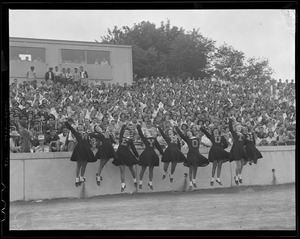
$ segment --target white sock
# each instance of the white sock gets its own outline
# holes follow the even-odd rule
[[[190,180],[190,186],[192,186],[192,182]]]
[[[150,181],[149,180],[149,185],[152,186],[152,182]]]
[[[164,172],[164,173],[165,177],[168,173],[168,171]]]
[[[215,179],[220,182],[220,178]]]
[[[238,174],[238,178],[241,179],[241,174]]]
[[[173,174],[170,174],[170,178],[173,178]]]
[[[100,181],[100,176],[97,176],[97,180]]]
[[[134,183],[138,182],[137,181],[136,178],[133,179]]]
[[[125,183],[122,183],[122,188],[126,187],[125,186]]]
[[[140,179],[139,184],[142,185],[142,180],[141,181]]]
[[[214,179],[214,178],[212,178],[211,180],[213,183]]]
[[[79,182],[79,178],[77,177],[76,176],[75,182]]]
[[[195,179],[192,179],[193,184],[197,183],[196,182]]]
[[[84,181],[84,180],[82,176],[80,176],[80,181]]]

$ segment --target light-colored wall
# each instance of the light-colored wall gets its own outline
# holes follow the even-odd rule
[[[47,199],[62,198],[86,198],[101,195],[120,193],[120,189],[121,185],[119,168],[115,166],[109,161],[102,171],[103,180],[99,188],[96,184],[96,172],[100,162],[88,163],[85,176],[86,180],[84,186],[75,188],[75,173],[76,163],[70,161],[71,152],[61,152],[57,153],[37,153],[33,154],[27,153],[11,154],[10,161],[10,201]],[[258,164],[244,167],[242,175],[243,179],[243,185],[271,185],[274,183],[272,169],[275,169],[275,176],[278,184],[291,183],[295,183],[295,146],[282,146],[270,147],[257,147],[262,153],[264,159],[259,159]],[[170,184],[169,177],[162,181],[163,167],[163,163],[160,162],[160,166],[154,169],[154,177],[153,182],[154,188],[153,192],[162,191],[181,191],[188,190],[188,180],[184,177],[184,173],[188,173],[188,168],[183,166],[183,164],[178,164],[174,176],[174,182]],[[216,182],[214,188],[227,187],[235,186],[233,179],[236,166],[235,162],[230,163],[228,162],[223,164],[221,178],[223,186],[219,186]],[[196,180],[199,189],[211,188],[210,183],[212,163],[206,167],[199,168]],[[125,192],[131,192],[135,191],[132,178],[128,168],[126,168],[126,187]],[[137,191],[146,192],[152,192],[147,185],[148,181],[148,171],[147,169],[143,179],[143,189]],[[206,158],[209,148],[201,148],[200,151]],[[141,167],[136,165],[137,175],[139,175]]]
[[[36,47],[45,48],[46,50],[46,63],[24,62],[10,62],[10,82],[13,82],[13,79],[17,78],[22,83],[26,78],[26,73],[30,70],[30,66],[34,66],[37,73],[38,82],[44,79],[46,71],[51,67],[59,66],[59,69],[70,67],[72,72],[74,71],[74,67],[82,65],[89,75],[89,78],[93,81],[97,79],[107,82],[115,83],[119,82],[121,86],[125,83],[132,83],[133,79],[132,64],[132,50],[131,46],[98,44],[94,43],[67,41],[55,41],[39,39],[10,38],[10,46]],[[110,65],[106,66],[86,64],[67,64],[61,62],[61,49],[68,49],[91,50],[106,51],[110,52]]]

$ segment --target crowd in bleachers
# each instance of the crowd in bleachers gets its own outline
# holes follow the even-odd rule
[[[45,75],[45,80],[38,84],[33,73],[29,72],[27,80],[20,84],[17,78],[10,86],[10,152],[38,152],[61,151],[72,151],[77,141],[65,126],[64,122],[66,118],[76,128],[81,122],[87,132],[94,132],[94,125],[99,125],[108,131],[113,137],[117,138],[121,127],[125,122],[132,131],[132,136],[137,144],[142,144],[136,130],[136,125],[140,124],[143,130],[156,131],[156,124],[165,129],[176,124],[184,131],[188,129],[198,133],[204,147],[208,147],[212,144],[199,129],[202,124],[209,130],[219,127],[229,144],[233,143],[232,138],[228,125],[228,119],[233,116],[236,122],[244,126],[251,125],[256,131],[256,145],[260,146],[271,145],[286,145],[295,144],[296,118],[295,84],[293,80],[284,82],[274,80],[268,81],[237,79],[225,80],[207,78],[194,80],[194,78],[183,79],[164,77],[136,79],[131,85],[127,84],[122,85],[102,82],[98,84],[89,83],[88,74],[82,67],[74,69],[62,69],[61,73],[56,66],[54,72],[52,67]],[[166,144],[158,132],[158,140],[161,145]]]

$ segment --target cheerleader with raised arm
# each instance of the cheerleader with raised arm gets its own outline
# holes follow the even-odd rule
[[[121,129],[119,139],[119,145],[116,153],[118,157],[115,158],[112,163],[116,166],[120,166],[121,184],[122,182],[121,188],[121,192],[123,192],[126,187],[125,182],[125,166],[128,166],[133,178],[134,182],[134,186],[137,187],[136,174],[133,168],[133,165],[136,165],[138,162],[137,158],[139,157],[138,153],[130,136],[131,135],[131,131],[127,128],[126,129],[126,124],[124,124]],[[130,151],[130,147],[131,148],[134,154]]]
[[[209,151],[208,160],[213,163],[212,172],[212,178],[210,184],[212,187],[214,183],[214,178],[216,169],[217,167],[217,177],[216,182],[221,185],[222,185],[220,178],[222,165],[224,162],[229,161],[229,153],[225,150],[228,146],[227,140],[226,140],[224,136],[221,136],[221,131],[217,128],[212,129],[212,134],[211,134],[202,126],[200,129],[212,143],[212,146]]]
[[[186,161],[186,157],[184,155],[181,151],[181,147],[180,143],[179,138],[172,129],[167,130],[167,135],[164,133],[162,129],[158,126],[157,127],[160,133],[166,142],[167,142],[168,146],[164,152],[162,156],[162,160],[161,160],[164,164],[164,174],[162,178],[164,180],[168,172],[168,168],[170,163],[171,163],[171,174],[169,175],[170,179],[170,182],[173,182],[173,175],[175,171],[177,164],[178,163],[182,163]]]
[[[196,182],[196,178],[198,167],[203,167],[208,166],[209,162],[207,158],[200,154],[199,150],[200,142],[201,142],[200,138],[195,137],[192,131],[188,129],[186,132],[186,135],[183,134],[178,127],[179,126],[175,126],[175,128],[180,137],[187,143],[188,147],[187,159],[184,163],[184,166],[189,167],[189,175],[190,183],[189,190],[192,190],[192,186],[194,186],[194,188],[197,188]]]
[[[160,153],[162,155],[163,155],[163,151],[161,147],[156,138],[155,132],[151,131],[146,131],[146,137],[143,133],[140,125],[137,125],[137,130],[146,148],[145,149],[141,154],[140,156],[139,163],[138,163],[142,168],[140,174],[139,188],[142,189],[142,182],[144,173],[147,167],[149,167],[149,181],[148,186],[153,190],[152,180],[153,178],[153,168],[159,166],[159,158],[154,149],[154,147],[156,147]]]
[[[99,187],[100,185],[100,181],[102,180],[101,173],[104,167],[110,159],[118,157],[113,147],[113,143],[116,143],[112,135],[107,129],[106,125],[103,126],[103,130],[99,125],[95,125],[94,128],[94,132],[90,134],[90,136],[99,140],[99,144],[98,151],[95,158],[100,159],[100,162],[98,170],[96,174],[96,182]]]
[[[75,137],[77,141],[77,144],[74,149],[70,160],[72,161],[76,161],[77,162],[76,173],[75,186],[77,187],[81,185],[85,180],[84,176],[86,168],[88,162],[96,162],[97,160],[90,146],[90,140],[89,135],[85,132],[84,131],[84,127],[82,124],[78,124],[77,131],[67,122],[65,122],[65,126],[70,130]]]
[[[246,163],[248,162],[250,166],[253,163],[257,164],[257,160],[260,158],[263,158],[261,153],[260,152],[256,147],[256,136],[253,127],[250,122],[247,122],[247,128],[245,128],[244,136],[245,138],[245,144],[246,158],[244,164],[248,164]]]
[[[244,147],[244,142],[245,138],[241,131],[242,127],[240,124],[236,124],[235,129],[234,131],[233,126],[232,127],[233,121],[231,117],[229,120],[229,129],[233,137],[233,144],[231,149],[229,155],[230,162],[235,161],[237,166],[236,171],[234,178],[236,184],[237,186],[240,182],[242,185],[242,179],[241,175],[243,166],[244,165],[244,161],[247,157],[246,158],[246,153]]]

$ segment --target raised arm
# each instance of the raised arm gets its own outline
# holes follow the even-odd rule
[[[144,143],[145,143],[146,139],[144,135],[143,134],[142,129],[141,131],[141,126],[139,125],[137,125],[137,130],[139,135]]]
[[[119,138],[119,143],[121,144],[124,133],[126,126],[126,124],[124,124],[121,129],[120,131]]]
[[[224,149],[226,149],[228,147],[228,143],[224,136],[221,136],[221,142]]]
[[[160,153],[162,155],[163,155],[163,151],[161,146],[155,138],[155,145],[157,149]]]
[[[203,127],[201,127],[200,130],[204,133],[206,137],[212,141],[212,137],[210,133]]]
[[[187,142],[187,137],[185,136],[184,135],[178,127],[179,126],[175,126],[175,129],[176,131],[182,139],[186,142]]]
[[[65,125],[71,132],[75,137],[78,141],[79,137],[80,139],[79,134],[68,122],[67,122],[65,122]]]
[[[178,144],[180,151],[181,149],[181,144],[179,138],[177,140],[177,144]]]
[[[168,142],[168,137],[167,136],[159,126],[158,125],[158,129],[160,133],[166,142]]]
[[[116,144],[115,138],[114,138],[112,134],[109,134],[109,138],[110,137],[112,143],[115,144]]]
[[[229,129],[232,135],[235,135],[235,131],[233,130],[232,121],[233,121],[230,117],[229,122]]]
[[[133,152],[137,158],[139,157],[138,153],[134,144],[132,140],[130,140],[130,146]]]

